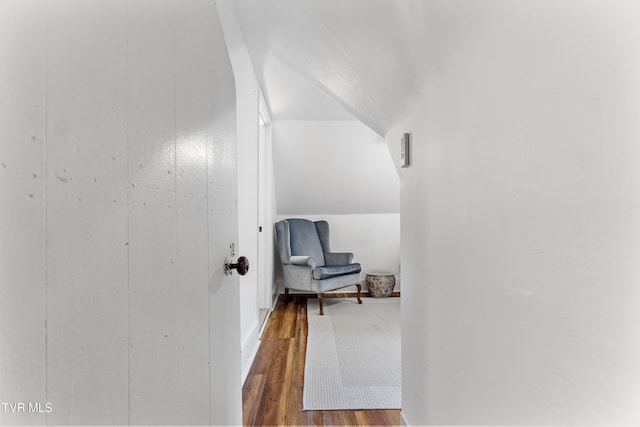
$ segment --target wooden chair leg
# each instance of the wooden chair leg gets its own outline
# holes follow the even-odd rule
[[[284,302],[287,303],[289,302],[289,288],[285,288],[285,295]]]
[[[358,304],[362,304],[361,295],[361,288],[362,288],[361,284],[357,284],[357,298]]]
[[[322,315],[323,315],[323,295],[322,293],[318,293],[317,296],[318,296],[319,304],[319,314]]]

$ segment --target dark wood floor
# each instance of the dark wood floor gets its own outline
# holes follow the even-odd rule
[[[281,297],[269,319],[262,336],[260,347],[243,387],[243,425],[296,425],[300,426],[311,425],[321,426],[352,425],[366,426],[381,425],[400,425],[400,410],[316,411],[302,411],[302,400],[307,332],[307,295],[291,295],[289,303],[285,303]],[[353,297],[347,294],[331,294],[324,297]]]

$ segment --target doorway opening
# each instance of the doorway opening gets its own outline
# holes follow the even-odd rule
[[[258,173],[258,251],[257,264],[258,314],[259,328],[262,329],[273,305],[272,301],[273,287],[273,260],[272,251],[267,250],[267,242],[272,241],[271,186],[271,172],[269,167],[270,161],[269,157],[271,141],[271,119],[262,91],[260,91],[259,108],[258,163],[257,167]]]

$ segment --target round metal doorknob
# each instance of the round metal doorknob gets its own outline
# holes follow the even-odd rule
[[[237,263],[231,263],[230,257],[225,260],[224,270],[226,275],[231,275],[233,269],[236,269],[239,275],[244,275],[248,272],[249,268],[249,261],[246,257],[242,256],[238,258]]]

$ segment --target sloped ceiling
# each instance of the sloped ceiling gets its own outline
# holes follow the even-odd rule
[[[296,70],[278,60],[277,58],[267,57],[264,64],[262,73],[267,84],[262,84],[264,94],[269,103],[270,114],[273,120],[309,120],[332,121],[351,121],[356,119],[341,105],[323,90],[303,76]]]
[[[268,92],[274,116],[284,119],[301,119],[297,115],[304,114],[303,119],[314,119],[278,97],[290,98],[301,97],[319,99],[325,104],[336,104],[325,115],[345,118],[352,115],[382,136],[394,122],[405,97],[416,83],[416,76],[422,76],[428,63],[419,53],[425,38],[424,22],[426,1],[419,0],[236,0],[235,5],[256,73],[262,85]],[[309,91],[299,91],[305,85]]]
[[[255,73],[265,93],[274,121],[274,138],[278,209],[290,213],[374,213],[399,211],[399,180],[388,149],[384,152],[374,148],[399,123],[421,102],[431,77],[448,71],[434,68],[434,64],[446,63],[441,57],[454,54],[457,46],[467,37],[478,15],[488,8],[477,5],[507,0],[364,0],[232,0]],[[360,122],[383,138],[376,141],[356,126],[340,125],[340,121]],[[323,181],[325,193],[316,193],[312,200],[304,191],[304,182],[316,185]],[[333,121],[337,123],[316,127],[312,121]],[[351,132],[351,138],[345,138],[335,132]],[[462,19],[450,20],[449,15],[460,16],[462,10]],[[331,170],[331,180],[327,181],[327,169]],[[324,171],[316,171],[318,165],[324,165]],[[295,121],[309,122],[301,127]],[[310,147],[324,147],[316,152]],[[380,165],[373,169],[370,164]]]

